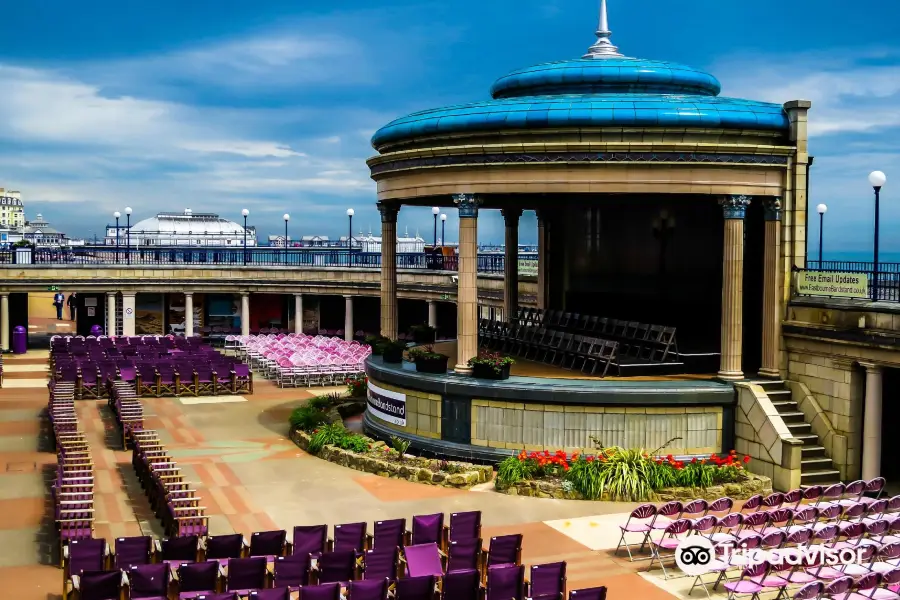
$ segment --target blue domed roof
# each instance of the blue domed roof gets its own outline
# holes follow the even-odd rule
[[[497,80],[491,88],[492,98],[503,98],[538,95],[579,93],[583,94],[621,92],[630,93],[685,94],[717,96],[721,89],[720,83],[714,76],[691,67],[668,62],[620,57],[613,57],[603,59],[587,58],[541,64],[515,71]]]

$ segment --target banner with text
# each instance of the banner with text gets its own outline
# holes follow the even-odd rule
[[[369,381],[367,395],[367,409],[374,416],[380,419],[393,424],[402,426],[406,426],[406,395],[381,388]]]
[[[868,298],[869,277],[866,273],[814,271],[800,271],[798,278],[798,293],[802,295],[854,298]]]

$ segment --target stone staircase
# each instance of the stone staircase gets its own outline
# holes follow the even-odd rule
[[[811,425],[805,420],[805,416],[793,399],[790,390],[783,380],[760,380],[754,382],[762,387],[767,394],[793,436],[803,441],[801,471],[801,485],[824,485],[840,482],[840,472],[835,468],[831,459],[827,456],[819,438],[812,430]]]

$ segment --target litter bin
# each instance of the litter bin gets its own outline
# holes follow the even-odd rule
[[[27,350],[27,331],[25,327],[21,326],[16,326],[13,331],[12,348],[14,354],[25,354]]]
[[[98,336],[103,335],[103,328],[98,324],[93,324],[90,330],[90,335],[94,336]]]

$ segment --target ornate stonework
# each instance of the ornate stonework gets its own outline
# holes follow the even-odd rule
[[[398,214],[401,206],[398,204],[380,201],[376,203],[378,209],[381,214],[382,222],[391,223],[396,223]]]
[[[770,221],[777,221],[781,220],[782,201],[780,197],[772,197],[764,200],[763,203],[765,215],[765,220]]]
[[[719,204],[723,207],[723,214],[725,219],[733,219],[742,220],[745,218],[746,208],[751,202],[751,198],[742,194],[737,196],[727,196],[719,200]]]
[[[478,206],[480,202],[474,194],[453,194],[453,202],[457,205],[460,218],[477,218],[478,214]]]

